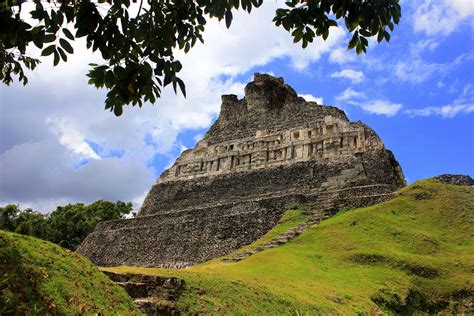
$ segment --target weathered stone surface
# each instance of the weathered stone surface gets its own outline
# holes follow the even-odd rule
[[[139,266],[156,266],[181,268],[206,259],[220,256],[226,254],[228,249],[236,249],[257,239],[277,223],[281,216],[282,208],[274,208],[266,201],[252,201],[190,210],[145,216],[130,220],[106,222],[99,224],[94,233],[85,240],[79,251],[87,256],[96,264],[102,266],[124,265]]]
[[[154,275],[128,274],[121,274],[105,271],[103,272],[113,281],[124,288],[127,293],[133,298],[135,303],[142,311],[146,315],[154,316],[155,315],[179,315],[181,314],[174,306],[184,287],[184,280],[178,278]]]
[[[362,122],[350,122],[342,111],[334,107],[318,105],[314,102],[307,102],[279,78],[256,74],[255,79],[245,87],[245,98],[239,100],[235,95],[223,95],[220,116],[195,148],[183,152],[172,167],[164,172],[150,191],[143,204],[138,217],[134,219],[101,223],[80,247],[79,252],[87,256],[98,265],[126,265],[182,267],[227,254],[259,238],[275,225],[287,207],[304,204],[316,209],[322,203],[320,197],[329,194],[334,210],[370,204],[386,199],[394,190],[406,184],[401,169],[391,152],[387,150],[375,132]]]
[[[442,182],[446,184],[452,184],[459,185],[474,186],[474,179],[469,176],[470,175],[449,174],[444,174],[434,177],[434,179],[435,179]]]

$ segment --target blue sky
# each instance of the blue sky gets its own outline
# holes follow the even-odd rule
[[[128,107],[120,119],[102,109],[106,92],[89,87],[85,75],[88,63],[101,60],[97,56],[87,52],[80,41],[76,45],[76,55],[66,64],[53,68],[51,60],[46,60],[30,77],[30,85],[23,87],[17,84],[0,89],[0,204],[15,203],[46,212],[53,210],[55,206],[71,202],[91,202],[98,199],[133,201],[138,206],[157,177],[183,150],[194,146],[219,114],[220,95],[230,93],[242,96],[243,88],[255,72],[265,72],[280,76],[302,96],[344,109],[351,121],[362,120],[374,129],[399,161],[409,182],[443,173],[462,173],[474,176],[474,2],[470,0],[439,0],[435,1],[402,1],[403,17],[389,44],[371,42],[367,55],[359,56],[345,48],[349,39],[344,28],[333,29],[327,41],[318,40],[305,51],[293,44],[288,34],[276,28],[271,22],[275,8],[280,5],[278,1],[265,1],[264,5],[250,15],[238,13],[230,30],[216,21],[209,23],[205,35],[205,44],[196,47],[187,55],[177,53],[183,64],[182,77],[187,85],[188,97],[176,96],[170,88],[154,106],[148,105],[141,109]]]

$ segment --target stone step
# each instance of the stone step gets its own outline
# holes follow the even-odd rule
[[[239,259],[241,260],[245,258],[246,258],[252,254],[244,253],[240,253],[242,254],[238,254],[234,256],[235,259]]]
[[[139,299],[135,299],[134,302],[140,309],[144,314],[148,316],[169,315],[173,316],[182,314],[174,307],[174,303],[170,301],[157,300],[154,298],[141,298]]]
[[[141,282],[115,282],[119,285],[124,288],[130,297],[135,298],[141,298],[152,297],[161,299],[166,300],[172,300],[179,294],[179,290],[172,287],[156,286],[156,284],[153,284]]]
[[[144,283],[157,287],[162,287],[168,289],[177,289],[182,287],[184,283],[184,280],[174,277],[170,277],[155,275],[130,274],[124,274],[105,271],[102,272],[107,275],[112,281],[117,282],[121,282]]]
[[[234,257],[230,258],[224,258],[222,261],[226,263],[233,263],[241,261],[242,259]]]
[[[296,229],[295,232],[295,236],[298,236],[302,234],[307,228],[298,228],[300,229]]]
[[[144,314],[149,315],[180,315],[179,311],[174,307],[174,303],[179,296],[184,285],[184,280],[178,278],[153,275],[127,274],[122,274],[104,271],[107,276],[118,285],[124,288],[130,297],[134,299],[135,304],[141,309]]]
[[[130,280],[130,275],[128,274],[123,274],[115,273],[107,271],[102,271],[103,273],[109,277],[112,281],[117,282],[126,282]]]
[[[272,242],[270,243],[265,245],[265,246],[263,247],[267,249],[276,247],[280,245],[281,244],[276,242]]]
[[[283,244],[287,242],[288,242],[289,238],[281,237],[277,237],[279,238],[272,239],[272,243],[276,243]]]
[[[275,237],[269,242],[261,246],[256,247],[250,250],[244,251],[246,252],[236,254],[230,258],[224,258],[223,262],[227,263],[231,263],[238,262],[252,255],[265,249],[270,249],[285,244],[292,239],[305,231],[311,226],[318,224],[322,221],[331,217],[333,213],[321,208],[317,208],[312,210],[311,214],[306,222],[299,225],[286,231]]]
[[[149,296],[149,291],[148,287],[146,283],[136,282],[117,282],[115,283],[121,286],[121,287],[125,289],[129,296],[133,298],[144,298]]]
[[[138,306],[141,311],[147,315],[153,315],[156,310],[156,303],[154,299],[148,298],[143,298],[139,299],[135,299],[134,301],[134,304]]]
[[[320,217],[316,217],[310,218],[311,219],[307,222],[316,221],[321,221],[329,218],[332,216],[318,216]]]

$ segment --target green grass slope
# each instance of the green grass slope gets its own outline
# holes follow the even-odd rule
[[[113,315],[117,314],[136,315],[140,314],[129,297],[122,288],[116,285],[86,259],[79,255],[51,243],[34,238],[3,231],[0,230],[0,315],[78,315],[89,314],[93,315],[102,314]]]
[[[186,280],[186,288],[176,303],[177,307],[186,314],[202,313],[217,314],[351,314],[372,314],[377,311],[406,314],[417,312],[433,313],[443,311],[462,312],[474,297],[474,195],[469,187],[446,185],[434,180],[423,180],[401,190],[395,199],[366,208],[357,209],[342,213],[311,228],[285,245],[258,253],[238,263],[225,263],[218,259],[181,270],[173,270],[127,267],[107,268],[111,271],[167,275],[180,277]],[[301,214],[294,213],[282,223],[289,227],[288,222]]]

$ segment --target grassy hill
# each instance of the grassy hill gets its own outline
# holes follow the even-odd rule
[[[111,271],[167,275],[180,277],[186,280],[186,288],[175,304],[177,308],[186,313],[237,314],[291,314],[295,315],[318,314],[372,314],[377,311],[386,311],[405,314],[415,311],[422,311],[432,313],[440,311],[463,311],[474,298],[474,195],[469,187],[446,185],[434,180],[424,180],[400,190],[396,199],[370,207],[358,209],[342,213],[311,228],[287,244],[255,254],[237,263],[224,263],[221,258],[182,270],[174,270],[128,267],[106,268]],[[291,211],[280,224],[265,239],[300,223],[304,217],[301,212]]]
[[[34,238],[7,232],[0,230],[0,315],[44,315],[51,314],[56,315],[109,314],[136,315],[140,314],[129,297],[122,288],[116,285],[87,260],[81,256],[51,243]]]

